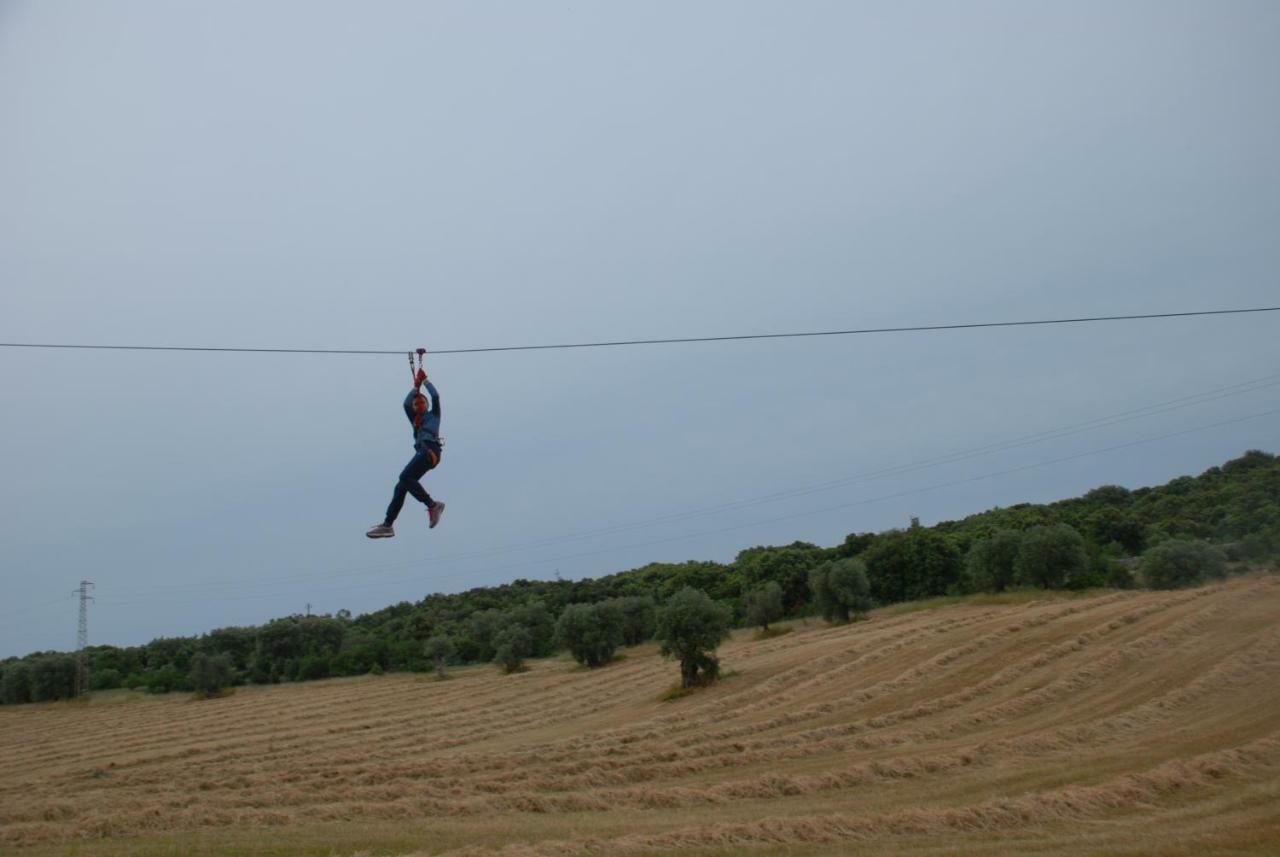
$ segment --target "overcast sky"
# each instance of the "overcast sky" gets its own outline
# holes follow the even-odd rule
[[[438,349],[653,337],[688,337],[1280,305],[1280,5],[1273,2],[506,2],[80,2],[0,0],[0,341],[285,348]],[[445,461],[424,483],[449,509],[435,531],[411,498],[391,540],[367,541],[412,446],[400,403],[409,383],[404,357],[0,349],[0,656],[75,647],[78,581],[95,581],[90,642],[123,645],[303,612],[366,611],[429,594],[525,578],[598,576],[655,561],[730,560],[742,547],[804,540],[832,546],[846,535],[1077,495],[1100,484],[1147,485],[1198,472],[1254,447],[1279,452],[1280,313],[1091,325],[429,357],[444,409]],[[1006,442],[1214,390],[1232,394],[1013,448]],[[993,451],[876,480],[830,482],[990,445]]]

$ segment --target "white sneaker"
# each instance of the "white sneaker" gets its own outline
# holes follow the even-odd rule
[[[428,510],[429,528],[434,528],[438,523],[445,509],[445,503],[436,501],[434,506]]]
[[[368,538],[389,538],[395,536],[393,527],[383,524],[378,524],[368,530],[366,534]]]

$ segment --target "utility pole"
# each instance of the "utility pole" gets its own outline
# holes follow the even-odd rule
[[[78,594],[80,599],[77,644],[77,695],[83,696],[88,691],[88,669],[86,648],[88,644],[88,602],[94,600],[89,594],[89,590],[94,584],[89,581],[82,580],[77,590],[73,590],[72,594]]]

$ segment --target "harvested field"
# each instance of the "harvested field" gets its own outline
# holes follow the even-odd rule
[[[456,671],[449,682],[415,674],[240,689],[231,697],[208,701],[118,693],[82,703],[0,708],[0,850],[7,854],[494,854],[513,855],[786,854],[1280,854],[1280,577],[1253,576],[1190,591],[1115,593],[1008,605],[972,603],[908,612],[885,611],[847,627],[801,622],[792,633],[761,641],[742,631],[720,650],[726,681],[673,702],[659,701],[678,673],[649,646],[626,651],[625,660],[592,672],[563,659],[533,662],[530,672],[506,677],[490,667]]]

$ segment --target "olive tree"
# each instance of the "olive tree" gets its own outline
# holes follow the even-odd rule
[[[424,648],[425,654],[432,659],[436,670],[437,678],[445,679],[445,669],[446,661],[455,653],[455,647],[451,638],[446,635],[435,635],[426,641]]]
[[[858,558],[846,558],[827,562],[810,572],[809,581],[815,603],[826,620],[830,622],[848,622],[851,617],[866,613],[872,606],[869,583],[864,563]]]
[[[1002,592],[1015,582],[1015,567],[1022,539],[1021,532],[1006,529],[997,531],[989,537],[976,542],[971,546],[966,559],[966,569],[974,586],[982,591]]]
[[[595,604],[580,603],[567,605],[562,612],[556,625],[556,636],[578,662],[589,667],[598,667],[610,662],[619,646],[623,643],[625,615],[621,605],[615,602],[602,602]]]
[[[747,592],[743,598],[744,617],[750,625],[760,626],[763,631],[768,631],[769,623],[779,619],[784,615],[782,587],[775,581],[768,581],[763,585]]]
[[[532,637],[528,629],[521,625],[512,625],[496,633],[493,639],[495,651],[494,661],[500,665],[505,673],[514,673],[522,670],[524,658],[531,654],[532,644]]]
[[[719,675],[719,663],[714,653],[719,644],[729,637],[732,615],[728,608],[713,601],[703,591],[687,587],[671,597],[659,613],[657,620],[657,636],[661,643],[661,652],[664,657],[677,658],[680,662],[682,688],[711,684]]]

